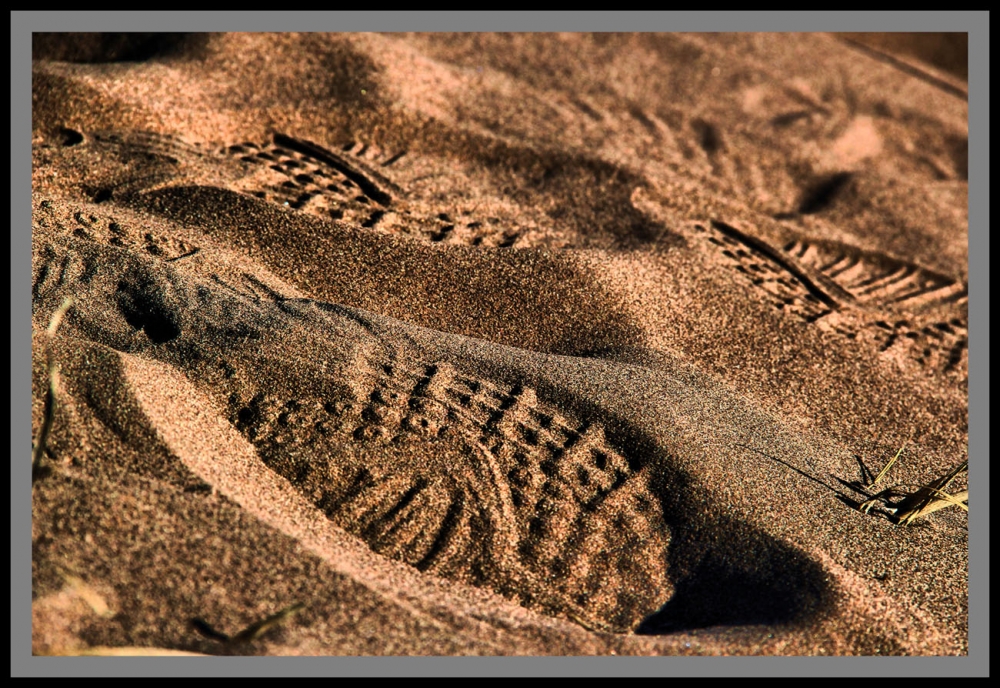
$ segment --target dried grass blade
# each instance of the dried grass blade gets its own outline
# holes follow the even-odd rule
[[[231,638],[229,642],[236,643],[243,643],[252,641],[258,638],[268,630],[284,622],[293,615],[305,607],[303,603],[296,603],[286,608],[263,620],[249,626]]]
[[[47,370],[49,383],[47,387],[44,405],[42,426],[32,452],[32,482],[42,475],[42,467],[41,463],[47,446],[47,442],[54,420],[59,380],[58,366],[54,360],[51,350],[47,349]],[[46,333],[49,338],[55,335],[64,316],[73,303],[72,297],[67,297],[52,315]]]
[[[891,468],[899,458],[907,445],[912,439],[912,431],[908,438],[899,449],[893,458],[887,463],[868,487],[875,487],[888,473]]]
[[[61,650],[49,653],[49,656],[209,656],[200,653],[153,647],[99,647]]]
[[[968,498],[968,490],[952,495],[942,491],[961,473],[968,470],[968,459],[957,466],[945,476],[920,489],[901,503],[897,512],[897,522],[902,525],[908,525],[918,518],[951,505],[959,506],[967,511],[967,506],[962,502]]]

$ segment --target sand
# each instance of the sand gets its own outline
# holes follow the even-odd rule
[[[968,439],[967,90],[963,80],[909,56],[893,58],[833,35],[550,35],[242,34],[187,36],[35,35],[33,71],[33,438],[43,430],[51,361],[58,368],[53,419],[33,485],[33,649],[36,654],[143,651],[266,655],[963,655],[968,653],[967,512],[954,506],[900,526],[891,511],[902,497],[966,460]],[[865,514],[857,506],[880,491],[865,485],[904,446],[883,484],[898,488]],[[73,300],[53,335],[46,330],[67,296]],[[291,607],[275,624],[240,632]]]

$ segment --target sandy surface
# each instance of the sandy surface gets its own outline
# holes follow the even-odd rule
[[[892,496],[865,515],[856,506],[878,491],[862,488],[913,435],[885,482],[906,493],[943,475],[965,458],[967,443],[967,106],[963,81],[907,57],[905,65],[829,35],[237,35],[36,38],[33,71],[33,437],[43,428],[49,357],[58,367],[54,418],[33,490],[33,648],[39,654],[133,647],[215,654],[967,654],[967,513],[950,507],[903,527],[893,521]],[[239,631],[293,605],[299,611],[257,634]],[[45,332],[66,296],[74,300],[54,335]]]

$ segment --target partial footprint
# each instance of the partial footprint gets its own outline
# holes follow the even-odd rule
[[[89,133],[73,132],[76,136],[60,138],[60,146],[74,155],[95,156],[105,169],[100,181],[84,182],[84,193],[95,203],[126,199],[133,195],[171,186],[194,185],[216,186],[271,202],[291,210],[433,242],[506,247],[518,244],[531,229],[510,216],[481,215],[474,209],[436,199],[426,202],[414,198],[389,176],[413,176],[396,171],[411,158],[406,151],[386,153],[353,141],[337,149],[278,133],[267,143],[249,141],[223,146],[187,142],[176,136],[131,130],[116,130]],[[493,213],[504,203],[491,203]]]
[[[708,222],[685,223],[677,219],[728,265],[758,289],[760,294],[781,311],[853,340],[868,341],[877,353],[895,357],[902,353],[902,360],[934,373],[967,379],[967,284],[908,262],[836,242],[799,238],[786,240],[782,249],[725,222],[714,219]],[[663,214],[639,189],[633,196],[633,203],[646,213]]]
[[[221,152],[258,167],[234,188],[250,195],[320,217],[350,222],[361,226],[436,242],[491,246],[512,246],[524,231],[511,218],[480,217],[469,211],[448,205],[432,209],[410,197],[406,191],[387,176],[394,167],[406,162],[407,151],[386,154],[365,144],[350,142],[337,151],[312,142],[276,133],[272,145],[259,145],[249,142],[224,148]]]
[[[936,306],[953,304],[959,306],[967,305],[968,295],[967,285],[949,277],[907,262],[873,252],[868,252],[838,243],[802,239],[787,242],[783,250],[799,262],[824,275],[845,290],[858,306],[874,310],[912,312],[930,309]]]
[[[967,377],[967,284],[909,263],[835,242],[789,241],[781,251],[722,222],[711,221],[711,231],[696,225],[736,268],[771,297],[776,307],[812,323],[832,315],[825,324],[830,330],[852,339],[866,339],[874,342],[880,353],[902,352],[904,359],[915,362],[923,369],[938,373],[956,374],[960,379]]]
[[[732,267],[743,275],[770,297],[771,301],[777,308],[793,314],[808,322],[813,322],[839,309],[843,300],[838,290],[822,283],[797,264],[764,242],[722,222],[713,220],[709,224],[693,224],[693,230],[724,256]]]
[[[59,230],[63,235],[70,235],[91,242],[139,251],[168,262],[178,261],[198,254],[201,248],[192,241],[180,238],[175,235],[161,232],[139,224],[131,219],[125,219],[121,213],[109,213],[98,210],[101,206],[89,205],[83,208],[60,204],[58,209],[52,204],[43,202],[33,215],[33,223],[40,227]]]

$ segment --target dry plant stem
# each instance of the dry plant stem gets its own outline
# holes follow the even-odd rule
[[[49,337],[54,336],[65,314],[72,305],[73,301],[72,297],[66,297],[60,307],[56,309],[51,317],[49,325],[46,332]]]
[[[913,432],[911,431],[910,437],[906,440],[891,460],[884,466],[876,477],[867,486],[867,488],[872,488],[878,485],[883,479],[891,468],[899,458],[906,446],[912,438]],[[857,508],[866,514],[885,497],[892,492],[892,487],[879,492],[873,497],[860,504]]]
[[[877,505],[890,490],[885,490],[880,492],[873,497],[861,503],[858,507],[860,511],[866,514],[870,513],[871,509]]]
[[[47,343],[46,349],[49,384],[47,389],[43,414],[43,422],[32,455],[32,475],[33,481],[39,475],[41,468],[41,462],[45,452],[47,441],[54,419],[57,394],[57,389],[59,382],[58,366]],[[45,335],[50,339],[54,337],[64,315],[72,305],[74,300],[68,296],[53,314]]]
[[[243,643],[255,640],[270,629],[283,623],[293,615],[304,608],[305,604],[297,603],[279,611],[275,614],[264,619],[249,626],[231,638],[229,643]]]
[[[196,620],[192,623],[201,634],[211,639],[217,640],[228,646],[243,644],[254,641],[267,631],[285,622],[293,615],[305,607],[303,603],[295,603],[264,619],[250,625],[235,635],[230,636],[217,630],[201,620]]]
[[[918,518],[956,503],[967,509],[961,502],[969,496],[967,490],[954,495],[945,493],[944,490],[959,474],[968,470],[968,460],[965,460],[945,476],[920,489],[905,499],[899,506],[897,512],[897,522],[901,525],[908,525]]]
[[[911,432],[910,437],[906,440],[894,456],[883,468],[868,487],[874,487],[882,480],[901,455],[907,444],[911,441],[913,433]]]
[[[968,490],[953,495],[943,491],[960,473],[968,470],[968,461],[966,460],[947,475],[905,496],[894,510],[897,524],[908,525],[921,516],[925,516],[943,508],[954,505],[968,511],[968,506],[964,503],[968,498]],[[859,505],[859,510],[868,514],[872,508],[893,492],[894,488],[887,488]],[[875,487],[885,476],[898,459],[909,440],[909,438],[868,487]]]
[[[98,647],[74,649],[64,649],[49,653],[48,656],[210,656],[199,653],[168,649],[166,648],[129,646],[131,647]]]
[[[33,449],[32,462],[32,477],[34,481],[41,471],[41,464],[54,417],[55,405],[55,390],[58,384],[58,369],[51,364],[48,368],[49,378],[49,383],[46,393],[43,415],[43,421],[38,438]]]

